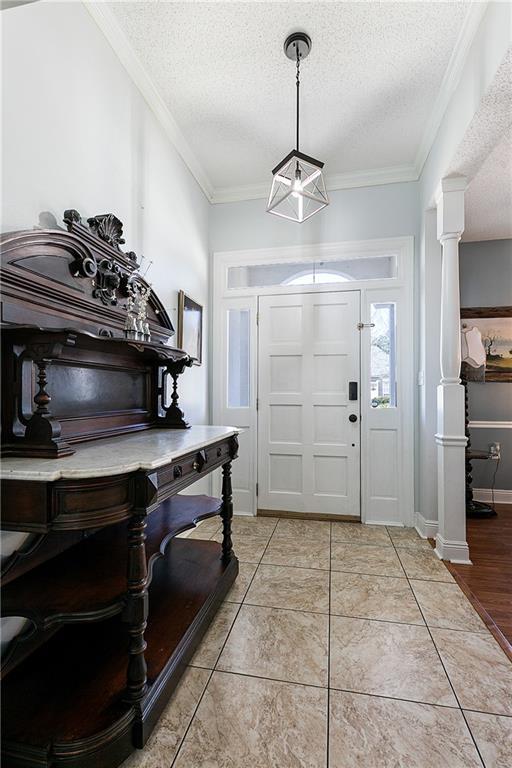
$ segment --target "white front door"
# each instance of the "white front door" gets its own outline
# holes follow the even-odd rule
[[[341,291],[329,293],[308,293],[292,295],[260,296],[259,301],[258,448],[258,509],[360,517],[360,333],[357,327],[360,317],[360,291]]]

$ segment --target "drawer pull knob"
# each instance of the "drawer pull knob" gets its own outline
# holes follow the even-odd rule
[[[178,465],[174,467],[173,471],[174,479],[177,479],[181,477],[183,473],[182,468],[182,467]]]
[[[196,458],[192,465],[193,469],[200,473],[204,466],[207,462],[207,458],[206,453],[203,449],[197,453]]]

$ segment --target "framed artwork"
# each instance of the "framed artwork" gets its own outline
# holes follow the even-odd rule
[[[178,347],[186,351],[190,356],[194,358],[194,365],[202,365],[202,336],[203,314],[203,307],[180,290],[178,300]]]
[[[467,379],[477,381],[512,382],[512,307],[481,307],[477,308],[461,308],[461,327],[466,328],[477,327],[481,334],[486,356],[485,373],[479,368],[466,367]]]

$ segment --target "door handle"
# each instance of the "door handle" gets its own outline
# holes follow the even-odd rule
[[[348,418],[349,418],[349,421],[353,423],[356,422],[358,418],[356,414],[350,414]]]

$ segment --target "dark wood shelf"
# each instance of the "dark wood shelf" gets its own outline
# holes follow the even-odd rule
[[[75,328],[69,327],[47,327],[31,325],[18,325],[14,326],[3,324],[0,328],[1,335],[7,334],[14,339],[25,339],[32,336],[41,343],[53,343],[57,340],[65,345],[69,343],[70,337],[74,341],[78,336],[82,341],[82,346],[96,351],[110,353],[114,351],[122,352],[127,346],[134,350],[145,360],[154,360],[175,362],[188,359],[187,353],[183,350],[168,345],[161,342],[140,340],[127,337],[121,332],[115,336],[101,336],[91,332],[79,331]]]
[[[90,536],[74,546],[8,584],[2,589],[2,610],[4,616],[22,616],[31,620],[39,630],[45,631],[56,624],[67,622],[85,622],[108,618],[122,611],[125,605],[127,589],[127,523],[120,523],[106,528]],[[146,540],[146,553],[150,581],[155,559],[162,556],[171,538],[184,531],[193,527],[202,520],[219,514],[221,501],[207,496],[176,495],[164,501],[147,517]]]
[[[165,692],[170,692],[196,648],[213,615],[236,577],[239,564],[234,556],[226,564],[221,557],[221,545],[215,542],[174,538],[170,543],[164,556],[154,564],[152,581],[149,591],[150,613],[145,637],[147,642],[148,689],[143,703],[144,725],[136,721],[133,708],[123,701],[126,685],[127,659],[127,628],[117,616],[106,622],[65,626],[6,677],[2,687],[2,698],[10,705],[2,707],[3,768],[25,768],[65,764],[67,768],[79,768],[87,763],[98,768],[123,760],[137,745],[141,748],[166,702]]]

